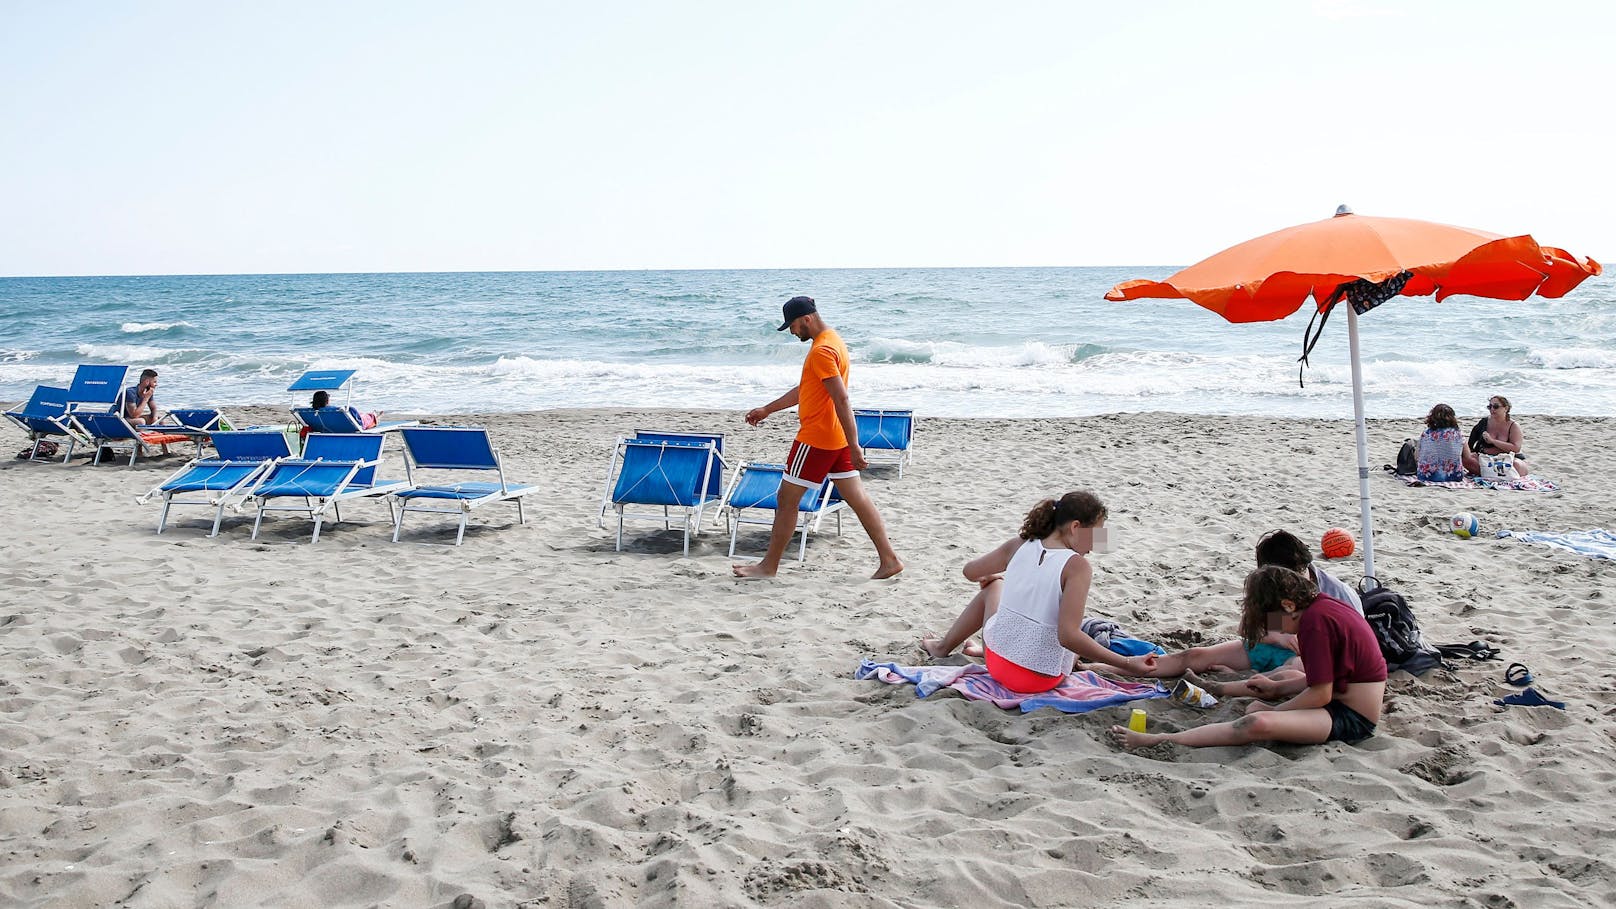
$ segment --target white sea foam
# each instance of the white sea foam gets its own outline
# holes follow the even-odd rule
[[[1616,368],[1616,352],[1586,347],[1571,347],[1569,348],[1550,348],[1530,351],[1526,357],[1526,362],[1532,365],[1557,370],[1582,369],[1588,368],[1611,369]]]
[[[871,363],[928,363],[939,366],[962,367],[978,367],[1053,366],[1072,362],[1078,345],[1052,345],[1039,341],[1028,341],[1017,345],[985,346],[946,341],[917,341],[889,338],[875,338],[854,351],[855,358],[862,358]]]
[[[144,363],[159,362],[174,352],[163,348],[135,345],[117,345],[80,343],[75,346],[75,353],[89,361],[113,363],[131,363],[138,361]]]
[[[147,323],[131,322],[122,323],[120,330],[127,334],[135,334],[165,331],[178,328],[195,328],[193,324],[182,320],[171,322],[151,322]]]

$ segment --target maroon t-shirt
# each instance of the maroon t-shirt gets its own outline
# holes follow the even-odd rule
[[[1377,638],[1364,617],[1347,605],[1321,593],[1301,615],[1297,634],[1299,651],[1305,671],[1308,687],[1333,682],[1333,693],[1343,693],[1348,684],[1387,680],[1388,672]]]

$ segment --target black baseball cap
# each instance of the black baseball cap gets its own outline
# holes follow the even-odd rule
[[[791,323],[802,316],[818,312],[814,299],[807,296],[796,296],[787,301],[783,306],[783,313],[784,321],[777,331],[783,331],[790,327]]]

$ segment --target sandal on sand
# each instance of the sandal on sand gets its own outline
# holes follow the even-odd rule
[[[1501,706],[1527,706],[1531,707],[1544,706],[1551,707],[1561,710],[1567,709],[1564,702],[1550,700],[1541,695],[1535,688],[1528,687],[1519,693],[1495,700],[1495,704]]]
[[[1518,662],[1510,664],[1505,673],[1505,682],[1518,687],[1525,687],[1534,681],[1532,674],[1524,664]]]

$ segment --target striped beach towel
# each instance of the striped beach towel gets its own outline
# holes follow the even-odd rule
[[[1169,692],[1156,682],[1142,683],[1111,681],[1091,671],[1071,672],[1061,685],[1049,691],[1031,695],[1014,692],[993,679],[983,664],[939,666],[902,666],[894,663],[863,660],[854,674],[856,679],[873,679],[889,684],[913,684],[918,697],[925,697],[942,688],[953,688],[969,699],[988,701],[1003,709],[1018,709],[1025,713],[1048,706],[1065,713],[1082,713],[1135,700],[1167,697]]]

